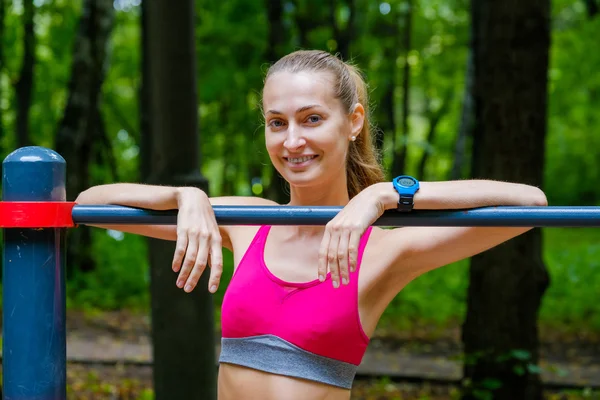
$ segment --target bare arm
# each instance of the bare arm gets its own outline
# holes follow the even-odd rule
[[[475,255],[523,233],[531,229],[530,227],[408,227],[387,232],[382,244],[391,250],[388,253],[390,269],[390,278],[405,274],[416,276],[438,267]],[[488,206],[547,206],[547,200],[544,194],[539,188],[528,185],[484,180],[467,180],[463,181],[435,182],[423,182],[420,189],[415,196],[415,209],[464,209]],[[392,209],[396,207],[398,196],[391,184],[379,184],[379,195],[385,209]],[[397,268],[402,268],[402,274],[395,273]],[[403,286],[405,281],[398,283]]]
[[[548,204],[544,192],[536,187],[524,184],[487,180],[461,180],[458,181],[421,182],[419,191],[414,195],[415,209],[425,209],[429,210],[440,209],[465,209],[489,206],[544,206]],[[398,195],[390,183],[381,183],[377,185],[381,191],[380,195],[386,209],[393,209],[397,208]]]
[[[170,210],[179,208],[178,199],[181,193],[181,188],[165,186],[159,186],[130,183],[117,183],[102,185],[92,187],[80,193],[75,202],[78,204],[86,204],[103,205],[108,204],[155,210]],[[177,237],[177,227],[174,225],[93,225],[100,228],[111,229],[160,239],[176,241]]]
[[[157,210],[178,209],[177,225],[96,225],[103,228],[118,230],[156,238],[176,241],[172,269],[179,274],[176,285],[188,292],[193,290],[209,262],[211,266],[209,282],[209,291],[213,293],[217,290],[222,272],[222,246],[232,249],[230,235],[231,227],[218,227],[212,206],[216,204],[275,204],[267,200],[247,197],[224,197],[209,199],[206,193],[197,188],[184,187],[155,186],[140,184],[118,183],[92,187],[81,193],[75,201],[79,204],[111,204]]]
[[[183,191],[191,189],[196,190],[200,189],[149,185],[133,183],[116,183],[91,187],[80,194],[75,201],[79,204],[96,204],[100,205],[109,204],[156,210],[169,210],[178,209]],[[101,228],[110,229],[166,240],[177,240],[177,227],[173,225],[93,225]],[[212,205],[275,205],[275,203],[265,199],[253,197],[227,196],[208,198]],[[219,227],[223,242],[223,246],[231,250],[230,233],[228,227]]]
[[[373,271],[380,281],[385,282],[394,296],[407,282],[406,277],[415,277],[429,270],[476,254],[522,233],[532,228],[434,227],[409,227],[387,231],[375,243],[382,271]],[[349,282],[349,274],[356,266],[360,238],[369,225],[378,219],[386,209],[396,209],[399,197],[391,182],[383,182],[369,186],[353,198],[332,221],[327,224],[319,255],[318,277],[323,280],[327,270],[331,272],[333,287]],[[498,205],[547,205],[546,197],[540,189],[527,185],[481,180],[442,182],[423,182],[414,199],[415,209],[464,209]]]

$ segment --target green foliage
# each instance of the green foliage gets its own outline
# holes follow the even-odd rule
[[[402,40],[408,3],[400,0],[374,1],[357,0],[354,38],[350,46],[350,58],[363,69],[370,85],[373,121],[384,133],[384,165],[391,165],[392,143],[408,143],[407,173],[416,173],[421,156],[426,152],[430,155],[423,179],[432,180],[446,179],[455,157],[455,141],[461,118],[469,38],[469,3],[465,0],[425,0],[413,3],[410,50],[405,48]],[[267,188],[272,180],[272,170],[264,146],[260,105],[262,82],[268,64],[269,30],[266,2],[196,0],[196,33],[202,172],[209,178],[211,195],[250,195],[253,178]],[[553,0],[551,64],[549,72],[549,107],[544,188],[552,205],[600,204],[600,136],[597,132],[600,124],[600,74],[600,53],[593,38],[600,37],[600,18],[588,19],[583,2]],[[138,181],[139,146],[140,138],[138,98],[141,70],[139,7],[131,5],[117,11],[102,99],[102,111],[117,163],[118,177],[111,176],[108,166],[95,163],[90,171],[94,182]],[[544,298],[540,318],[547,326],[600,329],[600,312],[595,302],[600,254],[598,229],[545,229],[544,256],[553,281]],[[33,106],[30,111],[32,139],[35,144],[50,147],[66,101],[73,41],[82,4],[59,0],[36,2],[36,62]],[[145,241],[128,234],[118,241],[101,230],[94,233],[94,248],[99,268],[92,274],[74,274],[68,282],[70,307],[147,307],[148,277]],[[464,261],[419,277],[396,297],[384,315],[381,326],[403,329],[420,324],[441,327],[464,318],[468,263]],[[335,37],[328,3],[300,0],[284,3],[281,54],[304,46],[338,52],[340,39]],[[0,39],[6,62],[0,71],[0,123],[7,134],[0,138],[0,153],[4,156],[14,148],[15,99],[13,86],[18,77],[22,53],[21,2],[10,2],[5,20],[5,33]],[[403,66],[406,58],[410,65],[409,133],[400,131]],[[335,12],[335,22],[343,29],[350,21],[349,2],[339,0]],[[433,114],[447,102],[447,107],[439,122],[433,142],[426,141]],[[225,279],[214,300],[219,305],[232,269],[231,254],[227,254]],[[302,32],[298,22],[307,16],[311,21],[307,32]],[[393,98],[392,121],[383,104]]]
[[[408,135],[400,131],[402,68],[407,52],[399,38],[403,33],[407,3],[399,0],[384,2],[357,1],[354,38],[350,47],[351,59],[365,71],[371,89],[374,121],[385,133],[384,164],[390,166],[393,140],[408,143],[407,173],[415,173],[422,154],[426,152],[431,156],[424,173],[428,180],[446,179],[453,162],[456,133],[460,124],[469,40],[469,7],[465,0],[426,0],[414,4],[409,61],[411,68],[411,98]],[[198,77],[202,142],[203,172],[210,178],[212,194],[250,194],[251,179],[260,178],[267,187],[272,177],[263,143],[260,109],[260,93],[267,60],[269,23],[264,2],[235,1],[221,2],[197,0]],[[551,63],[549,74],[549,112],[545,187],[552,204],[597,204],[600,197],[597,181],[600,177],[597,166],[600,135],[594,134],[600,124],[596,110],[600,101],[600,82],[596,73],[600,60],[590,38],[599,36],[600,20],[587,18],[583,3],[554,0]],[[140,137],[137,93],[140,82],[140,44],[139,7],[131,6],[118,10],[111,42],[107,77],[103,89],[102,110],[120,175],[113,177],[104,165],[93,169],[94,181],[136,180]],[[34,100],[30,114],[33,143],[52,147],[55,131],[64,107],[73,40],[81,5],[77,2],[40,2],[36,10],[36,57]],[[317,7],[309,0],[295,2],[284,2],[282,52],[292,51],[301,45],[298,19],[310,10],[311,24],[304,45],[336,52],[337,46],[327,6]],[[7,66],[0,71],[0,104],[3,126],[8,133],[14,130],[15,104],[13,85],[18,78],[22,49],[21,4],[15,1],[8,8],[2,41]],[[435,141],[429,144],[425,138],[431,122],[431,113],[445,104],[449,104],[437,127]],[[392,84],[393,89],[395,130],[390,132],[390,122],[383,105]],[[336,9],[336,21],[342,29],[349,23],[348,3],[340,0]],[[14,136],[6,135],[0,139],[3,156],[14,147]]]
[[[523,376],[526,374],[541,374],[541,368],[532,362],[532,356],[531,352],[521,349],[514,349],[504,353],[496,354],[492,348],[488,351],[479,351],[464,355],[464,364],[468,366],[472,366],[479,363],[486,365],[494,364],[500,367],[504,370],[504,374],[508,372],[518,376]],[[484,400],[495,398],[494,391],[501,389],[504,382],[496,377],[487,377],[477,381],[470,378],[466,378],[461,382],[465,393],[477,399]],[[490,370],[485,367],[480,370]]]
[[[598,204],[600,200],[598,182],[600,178],[598,163],[600,159],[600,136],[598,132],[600,117],[596,111],[600,98],[600,78],[597,73],[600,62],[600,53],[591,50],[590,38],[600,35],[600,18],[588,19],[583,2],[573,2],[561,0],[554,0],[553,5],[553,25],[551,55],[551,66],[549,72],[549,117],[548,124],[549,132],[546,146],[548,159],[545,171],[545,186],[552,204],[582,204],[591,205]]]
[[[544,259],[549,269],[552,281],[543,299],[543,303],[540,312],[540,319],[544,321],[551,326],[560,324],[563,328],[568,327],[575,331],[582,326],[587,326],[596,330],[600,329],[600,314],[595,300],[600,282],[597,281],[600,269],[600,250],[599,233],[597,229],[568,229],[545,229],[544,234]]]
[[[600,256],[599,234],[596,229],[566,229],[548,228],[543,231],[544,242],[543,247],[544,259],[553,282],[544,297],[540,313],[540,321],[544,326],[558,328],[564,331],[576,331],[583,328],[595,331],[600,330],[600,310],[595,299],[600,280],[598,272]],[[464,320],[466,292],[468,281],[468,263],[463,261],[433,271],[418,278],[407,286],[392,302],[383,315],[380,326],[387,329],[403,330],[421,326],[443,329],[448,325]]]
[[[149,305],[149,274],[146,243],[143,238],[133,235],[125,235],[119,232],[98,230],[94,232],[94,252],[98,264],[95,273],[87,273],[76,272],[74,276],[69,279],[67,289],[68,307],[80,309],[93,308],[108,309],[129,308],[146,309]]]
[[[139,12],[137,8],[127,12],[117,12],[109,50],[110,67],[103,87],[102,102],[102,109],[106,125],[106,129],[112,141],[113,153],[117,160],[118,170],[118,176],[114,177],[107,171],[106,165],[102,165],[94,171],[94,181],[99,183],[114,181],[138,181],[139,148],[140,138],[138,98],[139,87],[141,80],[141,60],[140,39],[141,31],[138,24]]]
[[[71,45],[76,29],[76,23],[80,8],[79,2],[55,1],[53,2],[43,2],[35,9],[36,61],[34,76],[33,105],[30,111],[31,141],[37,145],[52,147],[55,129],[61,117],[66,97],[66,88],[69,78],[71,55]],[[22,53],[22,29],[21,18],[23,10],[20,2],[11,2],[12,6],[7,10],[5,39],[3,38],[6,66],[5,71],[0,71],[1,103],[4,129],[8,132],[14,131],[16,108],[13,86],[18,79]],[[3,157],[14,149],[16,141],[12,134],[1,138]]]

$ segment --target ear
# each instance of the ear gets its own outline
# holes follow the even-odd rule
[[[352,132],[351,136],[358,137],[363,128],[365,121],[365,110],[362,104],[358,103],[354,106],[354,109],[349,116],[351,127],[351,132]]]

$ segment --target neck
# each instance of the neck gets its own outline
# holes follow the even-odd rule
[[[301,187],[290,186],[290,200],[289,205],[296,206],[345,206],[349,201],[347,183],[345,173],[343,176],[322,183]]]
[[[349,201],[346,176],[344,171],[343,175],[329,181],[304,187],[290,186],[290,200],[289,205],[294,206],[345,206]],[[321,235],[326,227],[323,226],[289,226],[295,233],[301,236],[306,236]]]

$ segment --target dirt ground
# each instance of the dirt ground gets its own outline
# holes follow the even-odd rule
[[[71,364],[68,368],[68,400],[152,400],[152,371],[150,366],[94,365]],[[449,400],[458,399],[459,390],[457,386],[449,384],[433,383],[426,383],[394,382],[388,379],[376,378],[378,379],[359,379],[355,382],[352,392],[351,400]],[[600,391],[587,388],[575,390],[547,390],[545,394],[548,400],[600,400]]]

